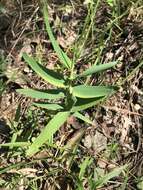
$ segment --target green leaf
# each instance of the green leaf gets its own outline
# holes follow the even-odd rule
[[[77,98],[77,102],[76,103],[73,107],[71,111],[71,112],[75,112],[87,109],[87,108],[91,108],[91,107],[96,105],[105,99],[105,97],[99,97],[97,98],[93,98],[85,99]]]
[[[72,115],[78,118],[79,119],[80,119],[85,122],[89,124],[94,125],[92,121],[87,117],[78,112],[76,112]]]
[[[24,95],[28,97],[39,99],[59,99],[64,97],[64,93],[59,90],[52,89],[46,90],[38,90],[32,89],[26,88],[28,89],[17,89],[16,91],[19,93]]]
[[[120,173],[124,171],[127,167],[129,165],[123,165],[125,166],[118,167],[114,169],[112,169],[114,170],[100,178],[96,183],[95,181],[95,189],[98,188],[102,187],[103,185],[108,183],[109,180],[120,175]]]
[[[10,143],[0,144],[0,147],[10,147],[10,146],[14,147],[18,147],[29,146],[30,143],[26,142],[14,142]]]
[[[42,145],[48,141],[50,142],[53,136],[57,131],[60,127],[61,126],[62,126],[67,119],[69,115],[69,112],[60,112],[56,114],[50,121],[40,134],[34,141],[29,148],[26,153],[28,155],[26,156],[31,156],[39,151],[39,149]]]
[[[115,87],[111,86],[92,86],[82,85],[78,85],[80,86],[76,86],[72,88],[73,95],[77,97],[84,98],[92,98],[106,96],[112,94],[114,91],[115,93]]]
[[[94,160],[89,157],[86,157],[82,164],[80,166],[79,179],[82,180],[86,171],[86,169],[93,161]]]
[[[64,53],[58,44],[54,36],[50,26],[49,21],[48,11],[46,7],[46,3],[43,9],[44,18],[46,26],[47,34],[48,32],[49,37],[54,49],[56,52],[58,56],[58,57],[62,63],[63,63],[65,67],[70,68],[72,67],[72,62],[68,56],[67,57],[66,53]]]
[[[143,176],[142,176],[138,179],[137,184],[137,186],[138,190],[143,190]]]
[[[114,4],[114,0],[106,0],[108,4],[109,4],[112,8]]]
[[[42,78],[46,81],[55,86],[61,87],[65,87],[65,81],[64,79],[60,74],[53,71],[44,67],[41,65],[37,63],[35,59],[29,56],[25,53],[23,53],[23,57],[24,59],[33,70]]]
[[[33,103],[33,105],[34,105],[38,107],[39,107],[50,110],[59,110],[63,109],[63,107],[57,104],[53,104],[42,102],[44,103],[40,102],[42,103]]]
[[[92,74],[95,73],[103,71],[115,66],[118,62],[116,61],[112,62],[110,62],[105,64],[95,65],[92,66],[81,74],[76,77],[84,77]]]
[[[82,181],[78,180],[76,180],[77,189],[75,190],[84,190],[84,187],[83,186]]]

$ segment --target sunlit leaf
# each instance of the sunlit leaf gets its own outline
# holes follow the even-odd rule
[[[0,147],[12,147],[10,146],[15,147],[20,147],[29,146],[31,144],[27,142],[11,142],[13,143],[8,143],[0,144]]]
[[[115,90],[116,88],[112,86],[92,86],[82,85],[78,85],[80,86],[75,86],[73,87],[73,91],[72,91],[74,96],[82,98],[92,98],[106,96],[112,94],[114,91],[115,93]]]
[[[114,170],[110,172],[99,179],[98,179],[96,183],[95,181],[95,189],[98,188],[102,187],[103,185],[108,183],[109,180],[120,175],[121,173],[122,172],[126,169],[128,165],[123,165],[125,166],[118,167],[114,169],[112,169]]]
[[[47,34],[48,32],[49,37],[54,49],[56,52],[60,60],[64,65],[65,67],[70,68],[72,67],[72,61],[70,59],[66,54],[67,53],[64,53],[58,44],[54,36],[50,26],[49,21],[48,11],[46,7],[46,4],[43,9],[44,18],[46,26]]]
[[[32,104],[38,107],[50,110],[59,110],[63,109],[63,107],[57,104],[54,104],[50,103],[52,104],[48,103],[34,103]]]
[[[143,190],[143,176],[139,177],[139,178],[137,182],[137,189],[139,190]]]
[[[40,90],[25,88],[27,89],[17,89],[16,91],[19,93],[24,95],[28,97],[39,99],[59,99],[64,97],[64,93],[59,90],[52,89],[48,90]]]
[[[86,169],[92,162],[94,160],[89,157],[86,157],[80,166],[79,179],[82,180],[86,171]]]
[[[94,125],[92,121],[87,117],[78,112],[76,112],[72,115],[79,119],[91,125]]]
[[[108,4],[109,4],[112,8],[114,4],[114,0],[106,0]]]
[[[69,115],[69,112],[60,112],[56,114],[50,121],[47,125],[42,131],[40,134],[34,141],[29,148],[26,153],[28,155],[26,156],[31,156],[37,152],[38,152],[40,147],[45,143],[47,142],[45,141],[51,142],[51,140],[53,137],[53,136],[57,131],[64,123],[67,119]]]
[[[103,101],[105,97],[100,97],[96,98],[91,98],[87,99],[77,98],[77,102],[76,103],[73,107],[71,111],[74,112],[75,112],[87,109],[88,108],[90,108],[96,105],[102,101],[102,99]]]
[[[113,67],[119,62],[115,61],[114,62],[110,62],[105,64],[95,65],[92,66],[81,74],[76,77],[84,77],[92,74],[95,73],[99,72],[104,71],[111,68],[112,67]]]
[[[60,87],[65,87],[65,81],[63,77],[58,73],[57,73],[52,70],[48,69],[37,63],[35,59],[29,56],[25,53],[23,53],[23,57],[24,59],[33,70],[42,78],[46,81],[53,85]]]

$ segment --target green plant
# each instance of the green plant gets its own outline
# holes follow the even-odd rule
[[[100,188],[104,186],[106,184],[113,178],[117,177],[123,172],[124,174],[128,166],[127,164],[122,166],[116,167],[111,171],[109,173],[105,174],[104,175],[99,177],[99,178],[95,180],[96,179],[89,179],[90,187],[91,190]]]
[[[93,173],[90,173],[90,174],[86,172],[92,163],[93,161],[93,159],[89,157],[85,157],[83,161],[80,166],[80,169],[79,174],[76,180],[77,182],[77,189],[75,190],[84,190],[83,181],[86,179],[88,181],[88,185],[90,190],[97,189],[104,187],[107,183],[112,182],[112,178],[113,179],[120,176],[118,175],[124,174],[121,176],[125,176],[126,172],[127,168],[128,170],[128,166],[127,164],[125,165],[116,167],[109,172],[105,173],[101,173],[104,171],[100,168],[95,168]]]
[[[112,8],[114,4],[114,0],[106,0],[108,4],[109,4]]]
[[[49,38],[58,57],[60,61],[63,65],[67,72],[67,75],[65,76],[54,71],[46,68],[42,65],[36,62],[36,60],[25,53],[23,54],[23,58],[34,71],[42,78],[47,82],[58,88],[56,89],[41,90],[33,89],[19,89],[16,91],[26,96],[38,99],[49,100],[48,102],[42,101],[44,102],[35,102],[34,105],[46,109],[55,111],[55,115],[50,121],[40,134],[29,147],[26,153],[28,156],[32,156],[34,154],[39,151],[39,149],[43,144],[47,142],[51,143],[53,136],[56,132],[62,126],[69,116],[74,115],[81,119],[90,123],[88,119],[83,115],[79,112],[83,110],[91,107],[95,105],[104,99],[111,95],[117,90],[117,86],[92,86],[88,85],[78,84],[79,79],[84,78],[94,73],[100,72],[110,68],[116,65],[117,63],[116,61],[105,64],[94,65],[80,74],[76,74],[75,69],[75,64],[60,47],[57,42],[52,32],[49,22],[48,13],[46,6],[44,4],[43,11],[46,28]],[[58,103],[55,103],[55,100],[58,101]]]

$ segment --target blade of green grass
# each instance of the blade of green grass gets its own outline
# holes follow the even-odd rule
[[[106,0],[108,4],[109,4],[112,8],[114,4],[114,0]]]
[[[21,134],[21,131],[17,131],[17,132],[13,133],[12,137],[11,137],[11,142],[9,144],[11,144],[10,147],[8,148],[13,149],[14,146],[13,145],[16,145],[17,146],[17,142],[16,142],[18,135],[20,135]],[[7,143],[5,144],[6,145]],[[19,143],[19,142],[18,143]],[[21,142],[20,142],[21,143]],[[15,144],[16,143],[16,144]],[[18,144],[19,145],[19,144]]]
[[[40,159],[34,159],[34,160],[27,162],[28,161],[24,162],[19,161],[21,162],[15,164],[13,163],[5,167],[0,168],[0,175],[10,171],[10,170],[14,169],[18,169],[28,166],[34,166],[32,165],[39,162],[39,160]],[[61,167],[60,169],[55,168],[57,169],[50,171],[52,172],[48,172],[49,177],[51,174],[53,177],[53,174],[61,171]],[[41,158],[40,160],[43,161],[47,161],[47,158]]]
[[[39,99],[59,99],[64,97],[64,93],[59,90],[52,89],[48,90],[43,91],[45,90],[28,89],[30,88],[26,89],[17,89],[16,91],[19,93],[28,97]]]
[[[27,142],[12,142],[14,143],[10,143],[0,144],[0,147],[18,147],[29,146],[31,144]]]
[[[131,80],[134,76],[137,71],[143,66],[143,60],[131,71],[125,79],[118,79],[120,80],[116,83],[120,86],[123,86],[121,85],[125,84],[125,82]]]
[[[60,60],[64,65],[66,67],[69,69],[72,68],[73,63],[72,62],[68,56],[67,57],[66,53],[64,53],[58,44],[54,36],[49,23],[48,11],[46,7],[46,3],[43,8],[44,19],[45,21],[47,33],[48,33],[49,37],[54,49],[56,52],[58,56],[58,57]]]
[[[55,86],[61,87],[65,87],[65,81],[63,77],[58,73],[57,73],[52,70],[45,68],[41,65],[36,62],[35,59],[29,56],[25,53],[23,53],[23,57],[24,59],[33,70],[42,78],[46,81]]]
[[[89,39],[89,36],[93,31],[92,32],[93,28],[95,19],[98,8],[101,1],[99,0],[97,0],[96,3],[90,4],[91,5],[89,9],[88,7],[88,11],[87,18],[86,17],[85,21],[82,32],[80,35],[79,42],[77,43],[79,43],[76,49],[75,54],[76,60],[80,57]]]
[[[109,180],[120,175],[121,173],[122,172],[126,169],[128,165],[123,165],[125,166],[118,167],[114,169],[112,169],[114,170],[110,172],[102,177],[96,182],[95,183],[95,189],[98,188],[102,187],[103,185],[108,183]]]
[[[82,180],[86,171],[86,169],[93,161],[94,160],[89,157],[86,157],[80,166],[79,179]]]
[[[62,126],[67,119],[69,115],[69,112],[60,112],[56,114],[50,121],[40,134],[34,141],[29,148],[26,153],[27,156],[31,156],[39,151],[39,149],[42,145],[48,141],[50,142],[53,137],[53,136],[57,131],[60,127],[61,126]]]

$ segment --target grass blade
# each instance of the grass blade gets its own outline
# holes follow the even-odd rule
[[[49,90],[47,90],[43,91],[45,90],[40,90],[32,89],[26,88],[28,89],[17,89],[16,91],[19,93],[28,97],[39,99],[59,99],[64,97],[64,93],[58,90],[53,90],[55,89]]]
[[[102,177],[96,182],[95,183],[95,189],[98,188],[102,187],[103,185],[108,183],[109,180],[120,175],[120,173],[124,171],[127,167],[127,165],[122,166],[114,169],[112,169],[114,170],[110,172]]]
[[[72,62],[68,56],[67,57],[66,53],[64,53],[58,44],[54,36],[49,23],[48,11],[46,7],[46,5],[45,3],[43,10],[44,18],[46,26],[47,34],[48,32],[49,37],[54,49],[56,52],[58,56],[58,57],[60,60],[64,65],[66,67],[69,69],[72,67]]]
[[[90,86],[84,85],[81,85],[73,87],[73,95],[77,97],[84,98],[92,98],[106,96],[112,94],[114,91],[115,93],[115,87],[111,86]]]
[[[35,58],[33,58],[29,56],[25,53],[23,53],[23,57],[24,59],[33,70],[42,78],[46,81],[55,86],[61,87],[65,87],[65,81],[63,77],[57,73],[49,69],[45,68],[41,65],[37,63],[34,59]]]
[[[123,79],[118,79],[120,80],[116,83],[120,86],[123,86],[121,85],[125,84],[125,82],[131,80],[134,76],[137,71],[141,68],[143,67],[143,59],[132,71],[127,75],[129,76],[127,76]]]
[[[12,147],[10,146],[14,147],[18,147],[29,146],[31,144],[27,142],[11,142],[13,143],[8,143],[0,144],[0,147]]]
[[[112,8],[114,4],[114,0],[106,0],[108,4],[109,4]]]
[[[42,103],[34,103],[32,104],[38,107],[46,109],[56,111],[54,110],[59,110],[63,109],[63,107],[57,104],[53,104],[42,102],[44,103],[40,102]]]
[[[81,74],[76,77],[84,77],[92,74],[95,73],[99,72],[104,71],[111,68],[112,67],[113,67],[119,62],[115,61],[114,62],[110,62],[105,64],[95,65],[92,66]]]
[[[92,162],[94,160],[89,157],[86,157],[82,164],[80,166],[79,179],[82,180],[86,171],[86,169]]]
[[[27,153],[26,151],[27,156],[31,156],[37,152],[38,152],[39,148],[45,143],[47,142],[45,141],[49,141],[50,142],[53,136],[57,131],[60,127],[61,126],[62,126],[67,119],[69,115],[69,112],[60,112],[56,114],[50,121],[40,134],[31,145],[27,151]]]

